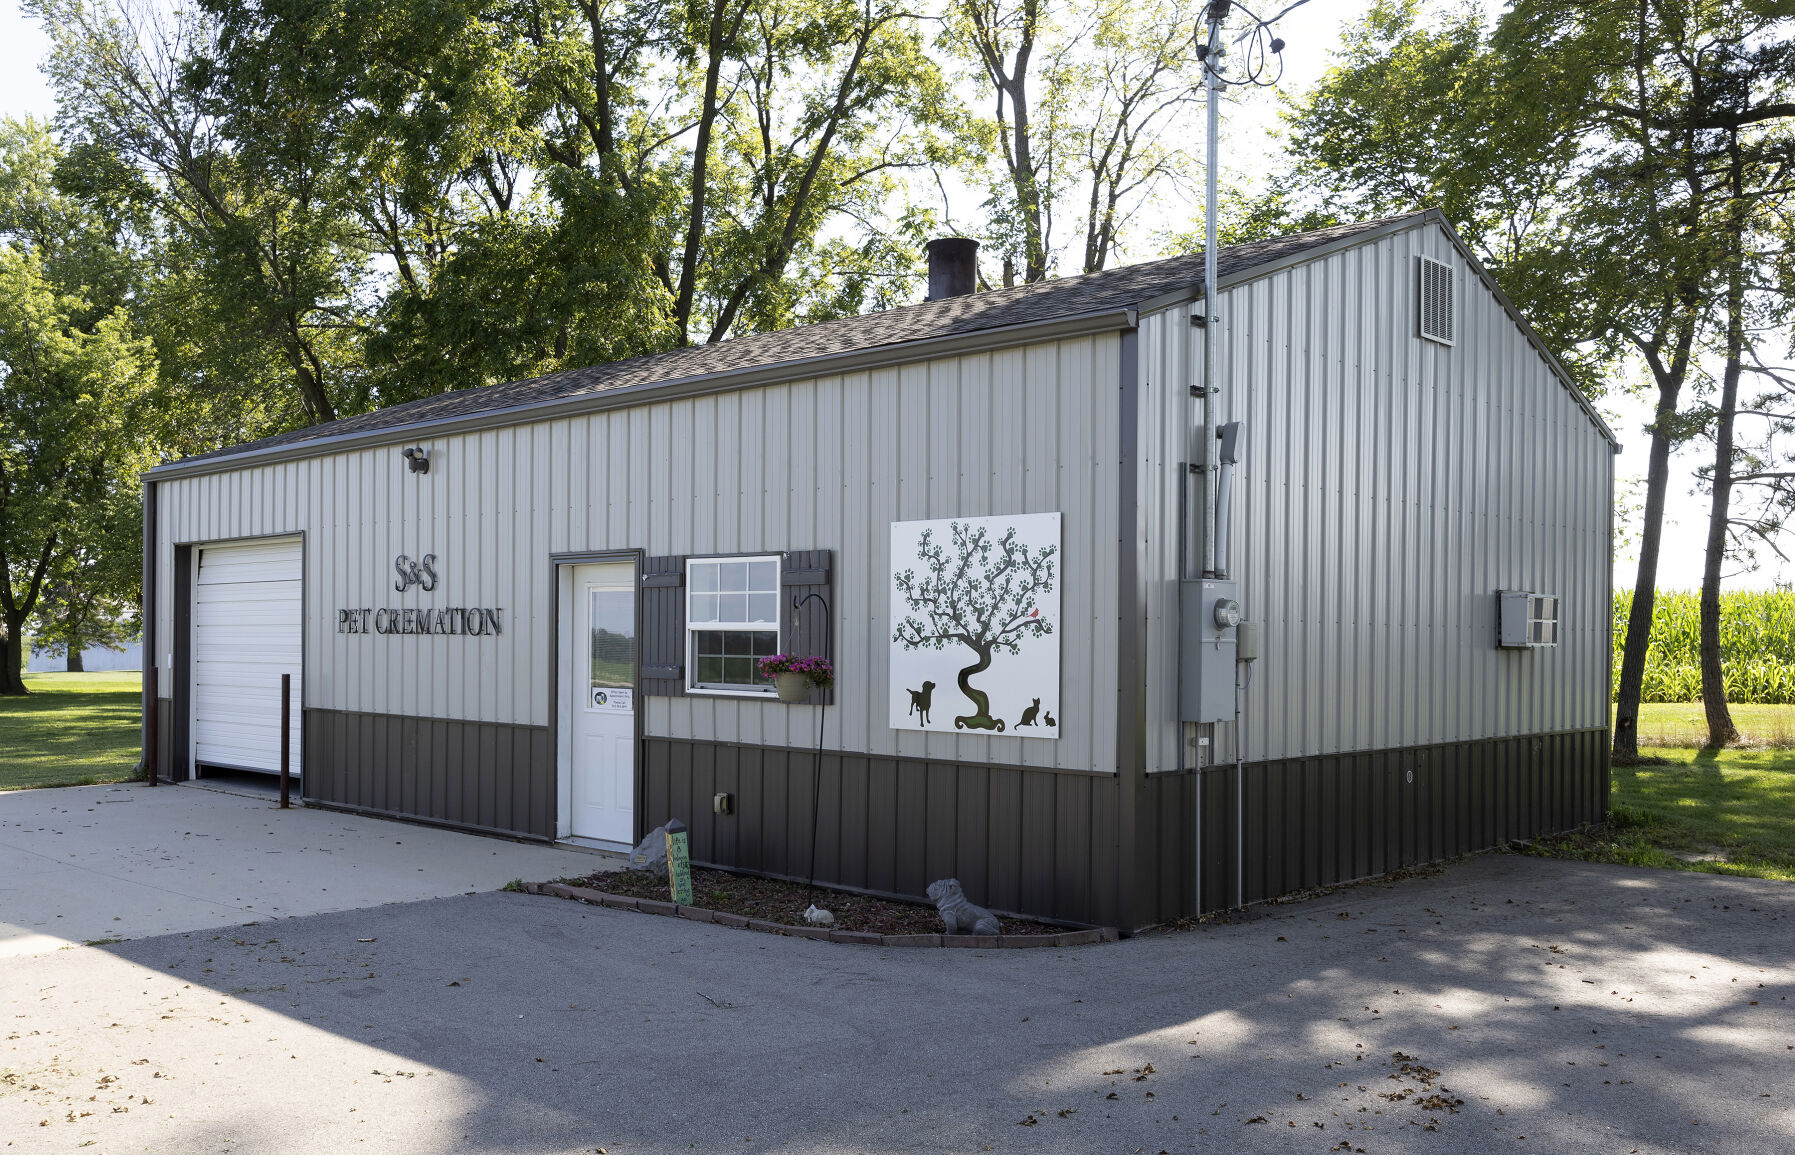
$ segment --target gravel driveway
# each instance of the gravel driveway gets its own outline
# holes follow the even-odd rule
[[[0,975],[0,1133],[14,1150],[217,1152],[604,1152],[1167,1151],[1786,1152],[1795,1148],[1795,888],[1777,883],[1489,855],[1431,875],[1264,909],[1245,921],[1079,949],[986,952],[885,950],[793,940],[519,894],[481,894],[9,959]]]

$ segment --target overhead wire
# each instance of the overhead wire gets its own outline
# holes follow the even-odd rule
[[[1310,2],[1310,0],[1296,0],[1268,18],[1261,18],[1237,1],[1231,6],[1247,16],[1251,23],[1229,43],[1237,46],[1245,43],[1246,47],[1240,52],[1240,68],[1238,78],[1229,78],[1222,75],[1220,63],[1214,60],[1220,54],[1201,42],[1197,47],[1198,55],[1206,70],[1212,73],[1220,84],[1230,86],[1272,87],[1280,82],[1285,67],[1281,54],[1286,42],[1272,33],[1272,26],[1286,15]],[[1268,75],[1274,59],[1276,63],[1276,75]],[[1198,26],[1197,36],[1202,36],[1202,25]]]

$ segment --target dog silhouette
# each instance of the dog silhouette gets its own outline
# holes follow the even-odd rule
[[[1017,728],[1037,725],[1036,719],[1040,709],[1040,699],[1037,697],[1032,700],[1033,704],[1025,709],[1020,719],[1016,724]]]
[[[907,689],[911,699],[909,713],[914,715],[919,714],[922,726],[928,726],[928,715],[931,708],[933,690],[937,684],[932,681],[924,681],[920,690],[912,689]]]

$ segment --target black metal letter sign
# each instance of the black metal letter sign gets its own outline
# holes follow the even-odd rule
[[[503,633],[503,607],[448,607],[436,608],[363,607],[338,609],[337,633],[345,634],[497,636]],[[435,567],[438,555],[431,553],[414,562],[408,555],[400,554],[394,559],[395,591],[405,593],[414,586],[426,592],[434,591],[440,582]]]

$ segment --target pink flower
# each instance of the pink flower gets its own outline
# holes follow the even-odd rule
[[[789,654],[776,654],[760,660],[759,669],[761,676],[769,678],[782,673],[793,673],[803,675],[815,686],[822,687],[831,685],[834,679],[833,668],[828,659],[820,656],[801,656]]]

